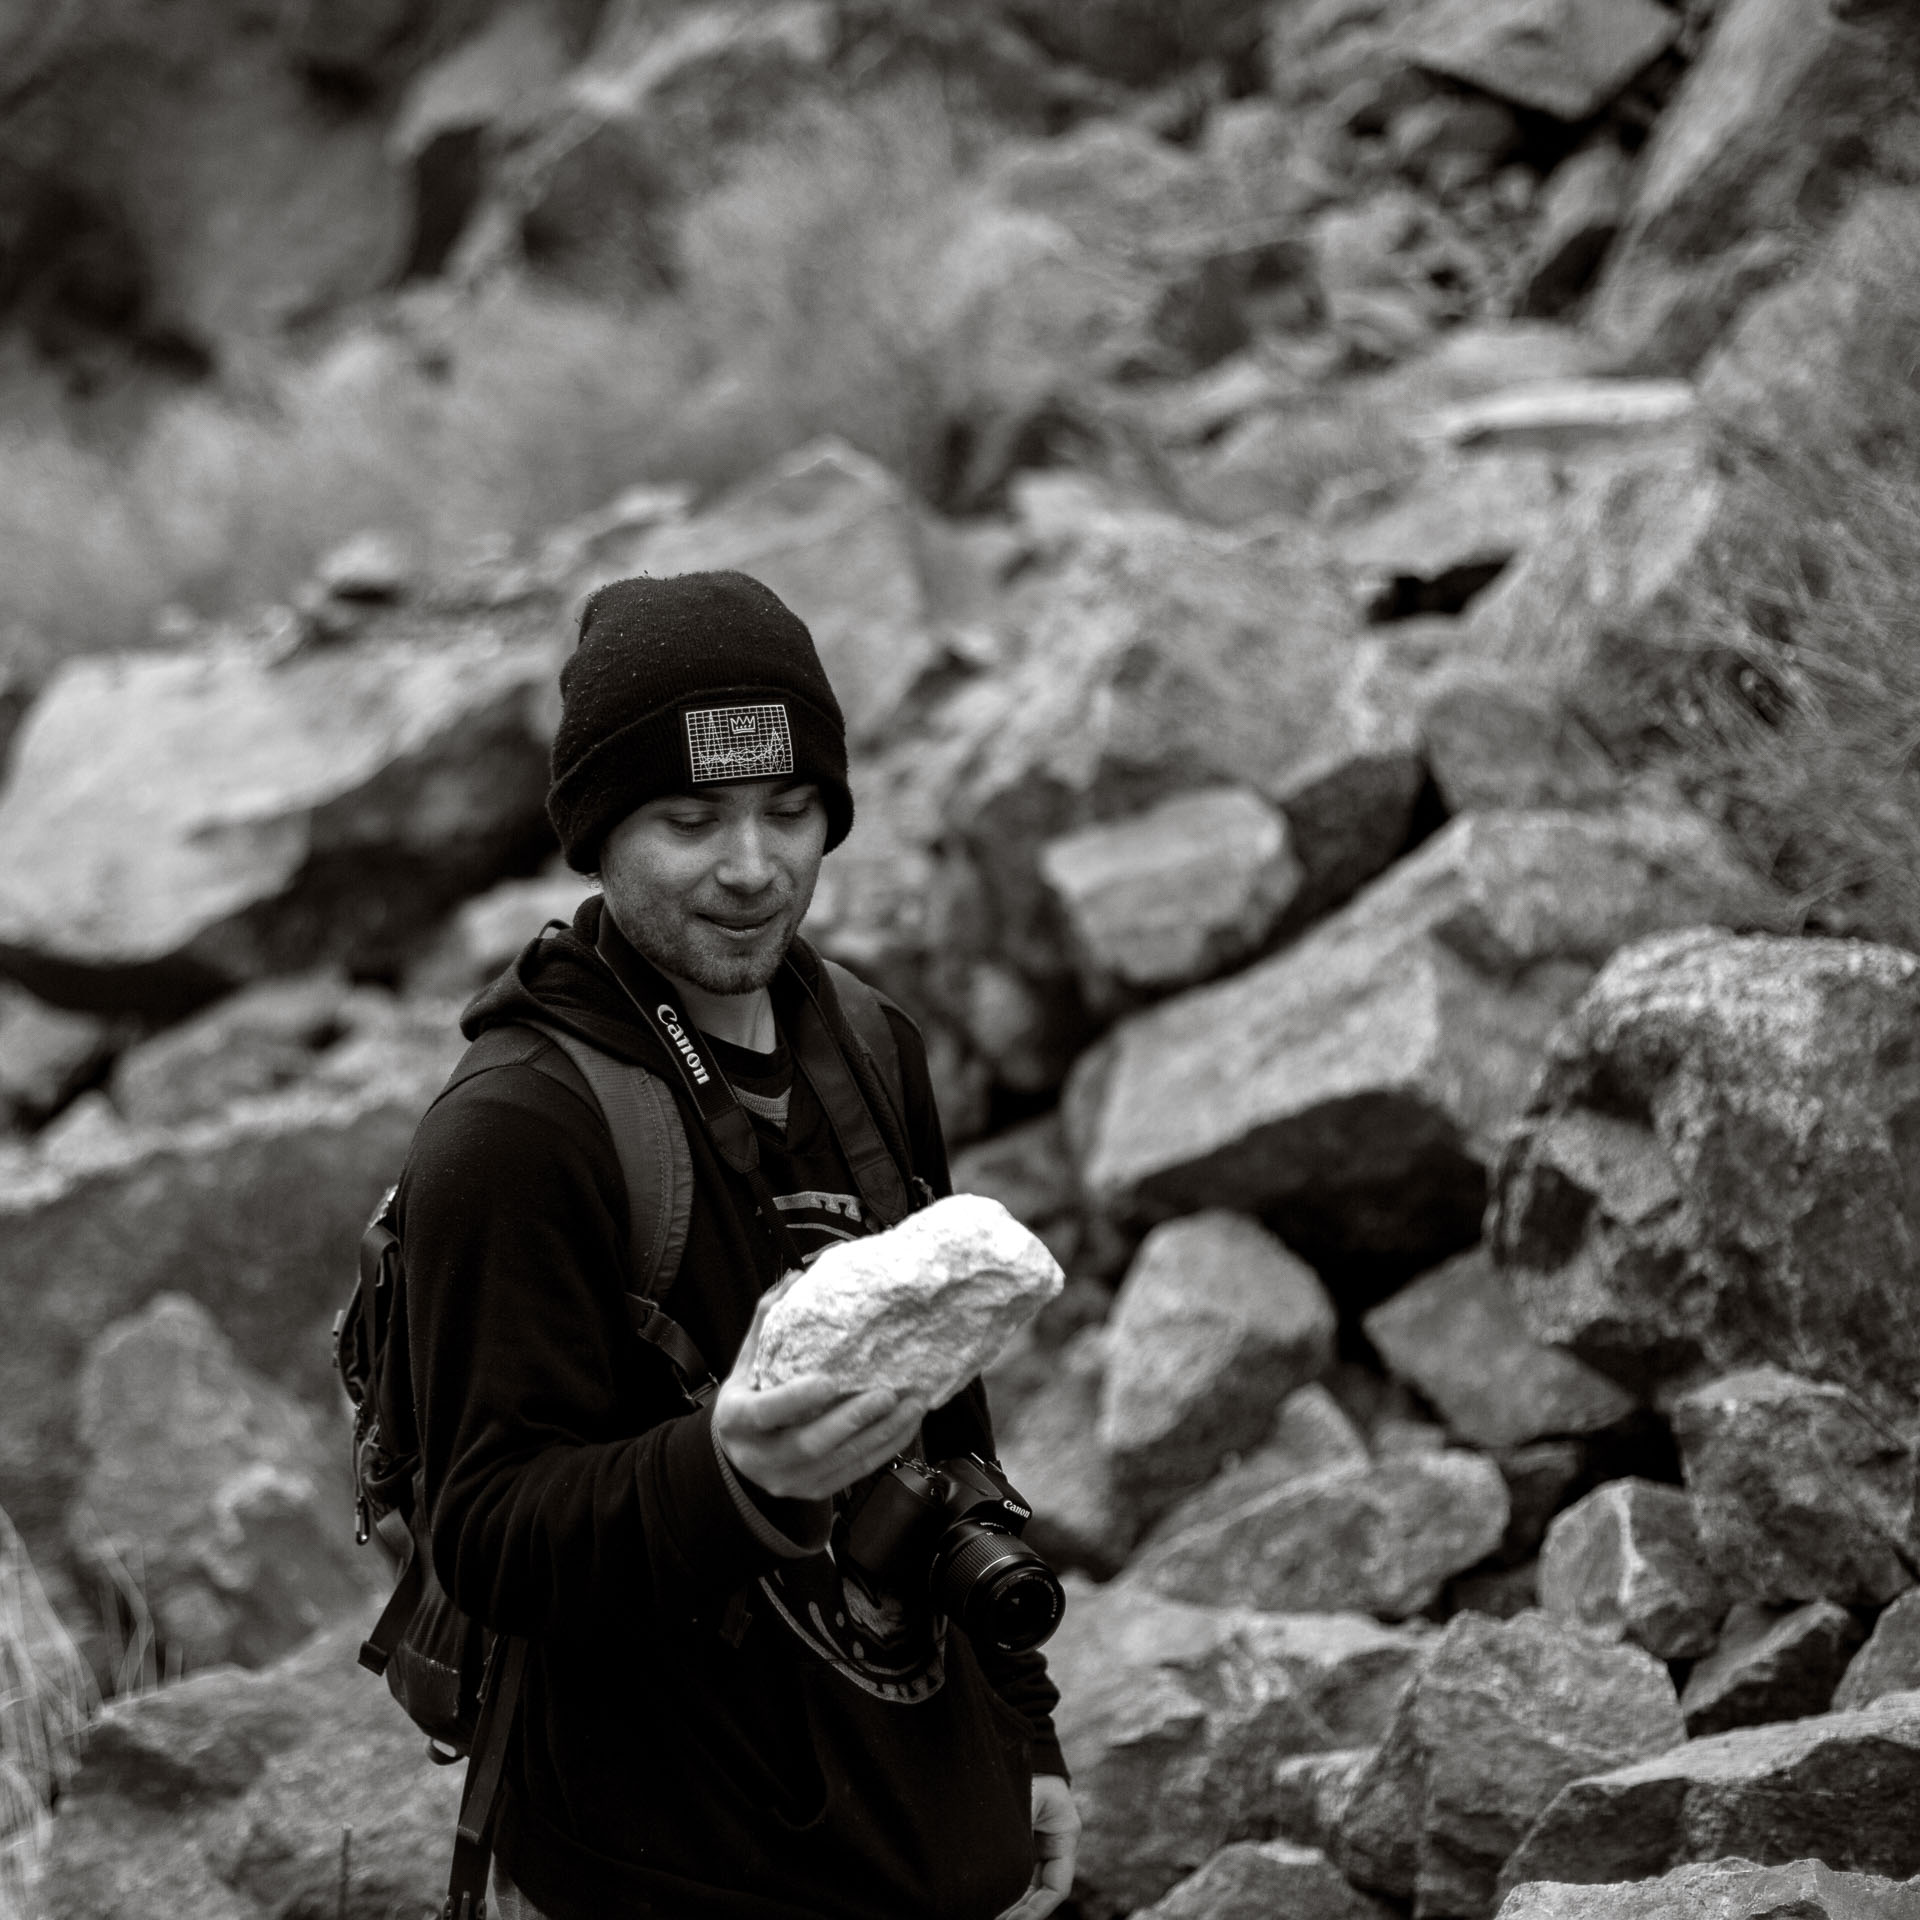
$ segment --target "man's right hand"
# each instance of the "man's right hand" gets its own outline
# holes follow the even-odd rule
[[[731,1370],[713,1403],[712,1433],[736,1473],[759,1490],[778,1498],[815,1500],[827,1498],[886,1464],[913,1440],[926,1409],[922,1403],[886,1386],[848,1394],[821,1373],[801,1375],[773,1387],[755,1388],[751,1383],[760,1332],[769,1301],[763,1299]]]

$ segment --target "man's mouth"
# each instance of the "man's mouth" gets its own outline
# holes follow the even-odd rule
[[[779,917],[777,909],[772,909],[753,917],[724,916],[708,913],[701,916],[724,935],[736,940],[745,941],[764,931]]]

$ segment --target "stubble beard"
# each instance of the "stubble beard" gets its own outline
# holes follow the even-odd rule
[[[730,952],[704,943],[697,926],[673,914],[641,914],[635,927],[619,924],[630,945],[660,971],[712,994],[735,997],[768,988],[780,970],[797,931],[798,916],[788,911],[750,949]]]

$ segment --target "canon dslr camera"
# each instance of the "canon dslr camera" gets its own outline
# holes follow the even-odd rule
[[[931,1466],[917,1460],[897,1460],[882,1473],[848,1526],[844,1541],[845,1555],[861,1570],[896,1590],[906,1591],[923,1578],[935,1607],[957,1622],[974,1639],[1007,1652],[1022,1652],[1041,1645],[1055,1630],[1064,1612],[1065,1596],[1059,1580],[1041,1557],[1018,1537],[1032,1513],[997,1467],[975,1455],[962,1455]]]

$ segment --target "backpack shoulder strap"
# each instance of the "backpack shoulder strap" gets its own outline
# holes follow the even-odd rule
[[[850,1027],[867,1049],[877,1067],[883,1087],[894,1101],[897,1116],[904,1126],[905,1106],[904,1081],[898,1043],[884,1003],[878,992],[845,965],[823,956],[822,965]]]

